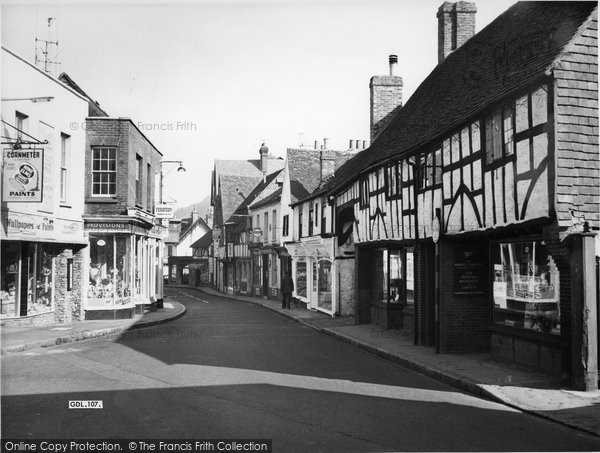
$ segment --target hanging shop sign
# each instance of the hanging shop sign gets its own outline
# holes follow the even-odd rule
[[[456,249],[454,259],[454,296],[464,297],[481,296],[485,294],[486,281],[485,268],[485,258],[481,249],[474,247],[459,248]]]
[[[174,218],[174,206],[169,204],[159,204],[155,206],[154,213],[156,218],[161,219],[170,219]]]
[[[2,202],[35,202],[40,203],[43,199],[43,161],[44,149],[21,149],[17,150],[11,148],[3,150],[3,161]]]
[[[131,217],[142,219],[153,223],[154,217],[155,219],[154,215],[148,213],[140,209],[136,208],[127,208],[127,215]]]

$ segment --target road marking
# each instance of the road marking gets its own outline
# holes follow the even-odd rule
[[[208,304],[211,303],[200,298],[194,296],[188,293],[186,293],[182,291],[178,291],[178,293],[182,294],[193,299],[200,301],[204,303]]]

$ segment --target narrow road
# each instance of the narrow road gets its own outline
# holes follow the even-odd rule
[[[263,307],[185,289],[168,289],[169,300],[176,300],[188,306],[188,314],[167,324],[128,332],[119,338],[95,340],[2,357],[2,438],[196,438],[200,439],[233,438],[273,439],[274,452],[395,451],[533,451],[600,450],[600,439],[519,412],[499,404],[476,398],[369,354],[353,346],[286,319]],[[103,400],[103,409],[67,409],[68,400]]]

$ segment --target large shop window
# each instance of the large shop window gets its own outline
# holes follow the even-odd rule
[[[494,323],[507,326],[560,335],[559,272],[543,241],[529,241],[527,242],[501,243],[492,243],[492,253],[494,277],[493,285]]]
[[[54,248],[51,244],[40,244],[30,243],[22,248],[20,243],[7,242],[2,245],[2,271],[1,275],[2,287],[0,292],[1,310],[1,317],[17,317],[22,315],[31,316],[53,311],[54,279],[53,258],[55,253]],[[21,308],[22,302],[26,301],[26,311]],[[20,294],[23,289],[27,291],[26,295]]]
[[[300,297],[307,297],[307,263],[304,261],[300,262],[297,262],[296,269],[296,278],[295,285],[296,295]]]
[[[132,283],[131,274],[131,237],[127,235],[103,234],[90,234],[90,263],[89,268],[88,309],[118,308],[131,303],[131,287]]]

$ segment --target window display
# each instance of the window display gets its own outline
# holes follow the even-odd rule
[[[296,265],[296,279],[295,283],[296,295],[303,297],[307,297],[307,265],[305,261],[299,262],[298,261]]]
[[[29,247],[29,257],[30,271],[29,275],[27,313],[28,316],[47,312],[52,310],[53,290],[53,246],[45,244],[36,244]]]
[[[0,313],[0,317],[11,317],[19,315],[19,284],[20,250],[20,243],[9,242],[5,242],[2,246],[1,264],[2,268],[1,279],[2,287],[0,291],[0,304],[1,302]]]
[[[332,307],[332,265],[331,261],[325,260],[318,261],[318,306],[323,309],[331,311]]]
[[[554,334],[560,334],[559,275],[557,266],[549,254],[543,241],[530,241],[510,243],[492,243],[493,270],[494,274],[493,289],[494,311],[494,323],[514,327]]]
[[[53,311],[54,281],[54,260],[55,250],[53,244],[35,243],[27,243],[23,244],[19,242],[7,242],[2,244],[1,278],[2,286],[0,292],[0,317],[12,317],[37,315]],[[26,311],[22,313],[21,304],[26,300]],[[26,290],[25,295],[20,292]]]
[[[90,254],[88,300],[88,308],[117,308],[131,303],[130,291],[131,283],[130,249],[131,249],[130,237],[125,235],[103,234],[90,234]]]

